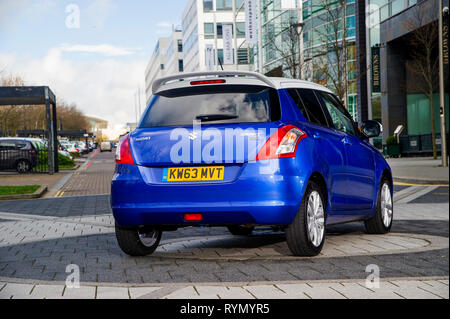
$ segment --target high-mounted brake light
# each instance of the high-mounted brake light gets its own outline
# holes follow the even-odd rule
[[[118,144],[116,151],[115,159],[117,164],[128,164],[133,165],[135,164],[133,158],[131,154],[131,150],[129,142],[129,135],[127,135],[121,139]]]
[[[208,80],[192,81],[191,80],[190,85],[198,85],[215,84],[226,83],[226,80],[220,79],[222,80]]]
[[[261,149],[256,157],[255,161],[261,160],[281,158],[294,157],[296,156],[297,147],[299,143],[303,138],[307,137],[307,134],[296,127],[292,125],[286,125],[277,130],[267,141]]]

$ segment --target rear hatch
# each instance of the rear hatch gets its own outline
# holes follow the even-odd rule
[[[134,160],[137,165],[149,167],[158,167],[212,165],[224,164],[229,165],[241,165],[254,159],[274,129],[278,128],[281,114],[278,94],[275,89],[260,85],[226,85],[216,84],[186,87],[163,92],[154,96],[142,119],[138,128],[130,136],[130,144]]]

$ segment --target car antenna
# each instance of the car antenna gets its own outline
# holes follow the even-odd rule
[[[223,67],[221,59],[218,57],[219,64],[221,68],[222,72],[224,70]]]

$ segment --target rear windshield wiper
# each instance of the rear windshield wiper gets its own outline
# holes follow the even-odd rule
[[[235,119],[239,117],[240,116],[235,115],[223,114],[208,114],[206,115],[200,115],[196,116],[196,119],[201,121],[204,122],[212,121],[225,120]]]

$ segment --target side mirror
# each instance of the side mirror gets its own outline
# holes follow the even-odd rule
[[[369,120],[363,122],[361,130],[368,138],[372,138],[380,136],[382,133],[382,125],[378,122],[373,120]]]

